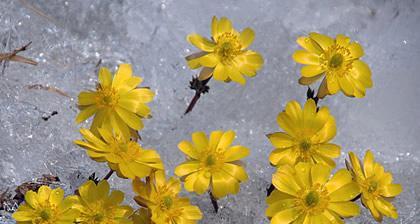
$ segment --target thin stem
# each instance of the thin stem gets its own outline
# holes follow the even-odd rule
[[[110,170],[103,179],[103,180],[107,180],[111,177],[114,172],[111,168]]]
[[[215,211],[215,213],[217,213],[219,208],[217,200],[214,196],[211,191],[207,192],[209,193],[210,199],[212,204]]]
[[[194,76],[192,81],[190,81],[190,88],[196,91],[194,96],[190,102],[185,112],[184,111],[184,115],[192,111],[192,110],[201,96],[203,94],[207,93],[209,89],[208,85],[206,84],[210,81],[211,77],[205,80],[199,80],[196,76],[195,78]]]

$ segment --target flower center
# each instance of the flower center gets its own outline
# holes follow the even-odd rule
[[[94,219],[95,222],[100,222],[104,220],[104,216],[101,214],[96,214],[93,219]]]
[[[305,197],[305,203],[307,207],[311,207],[316,206],[319,202],[319,197],[318,193],[314,191],[310,191]]]
[[[299,144],[301,150],[304,151],[308,151],[311,147],[311,143],[307,140],[303,140],[300,144],[300,146]]]
[[[40,214],[40,216],[42,219],[42,220],[46,221],[50,219],[51,215],[49,211],[45,210],[42,210]]]
[[[119,97],[116,90],[111,87],[112,88],[108,87],[104,88],[99,86],[98,91],[97,104],[103,107],[113,108],[114,106],[118,104]]]
[[[209,155],[206,160],[206,164],[207,166],[211,166],[215,164],[215,162],[216,162],[214,157],[212,156],[214,155]]]
[[[165,196],[163,199],[163,204],[166,209],[170,209],[172,206],[173,205],[173,201],[171,197],[169,196]]]
[[[367,188],[367,190],[369,193],[373,193],[376,192],[377,188],[378,190],[378,183],[376,181],[372,181],[372,183],[371,181]]]
[[[344,59],[343,55],[342,55],[338,53],[336,54],[334,54],[331,58],[329,62],[329,66],[332,68],[336,68],[340,67],[343,63]]]
[[[217,45],[215,51],[215,52],[219,57],[220,60],[223,64],[228,65],[232,64],[232,63],[236,56],[238,56],[241,52],[241,45],[238,37],[236,34],[229,32],[225,32],[217,38]]]

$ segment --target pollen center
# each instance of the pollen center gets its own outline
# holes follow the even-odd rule
[[[105,107],[111,107],[111,108],[118,104],[119,97],[116,91],[112,88],[105,88],[99,87],[98,91],[98,95],[97,100],[98,105]]]
[[[40,217],[45,221],[49,220],[51,216],[49,212],[45,210],[43,210],[42,212],[41,210]]]
[[[163,199],[163,204],[166,209],[168,209],[172,207],[173,203],[173,201],[171,197],[169,196],[165,196]]]
[[[319,196],[317,192],[313,191],[309,192],[305,197],[305,202],[306,206],[311,207],[316,206],[319,202]]]
[[[100,222],[103,221],[104,218],[102,214],[96,214],[94,217],[94,221],[96,222]]]
[[[373,193],[376,192],[376,191],[378,187],[378,183],[375,181],[374,181],[369,184],[367,189],[369,193]]]
[[[341,66],[343,64],[344,58],[342,54],[334,54],[331,58],[329,62],[329,66],[332,68],[337,68]]]
[[[308,151],[311,147],[311,143],[309,141],[305,140],[303,140],[300,144],[300,146],[299,144],[301,150],[306,151]]]
[[[215,51],[217,55],[218,55],[221,62],[226,65],[232,64],[234,58],[240,54],[241,52],[241,45],[239,39],[237,35],[230,32],[225,32],[217,38],[217,45]]]
[[[211,166],[215,164],[216,160],[215,162],[215,159],[213,155],[209,155],[206,160],[206,164],[207,166]]]

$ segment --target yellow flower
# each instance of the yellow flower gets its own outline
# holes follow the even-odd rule
[[[128,206],[120,205],[124,198],[124,193],[120,191],[116,190],[109,193],[110,187],[106,180],[102,180],[96,185],[93,181],[89,180],[79,187],[78,191],[79,193],[78,199],[78,203],[74,207],[80,211],[80,215],[77,220],[78,223],[83,224],[106,224],[110,223],[117,224],[130,224],[133,222],[128,218],[133,212],[132,208]]]
[[[235,194],[239,192],[239,186],[240,182],[248,180],[248,176],[245,170],[242,166],[239,160],[249,155],[249,149],[241,145],[231,146],[235,136],[235,132],[231,131],[224,132],[222,131],[213,131],[210,135],[209,140],[204,132],[196,132],[192,134],[192,143],[187,141],[183,141],[178,144],[179,149],[188,156],[187,161],[179,165],[175,170],[175,175],[182,177],[185,182],[185,189],[189,191],[193,191],[201,195],[209,189],[216,198],[222,198],[229,194]]]
[[[89,156],[97,162],[108,162],[109,167],[117,173],[119,177],[133,179],[137,177],[141,178],[149,176],[152,171],[156,169],[165,169],[159,155],[155,150],[148,149],[144,149],[136,142],[131,140],[127,140],[121,135],[112,133],[111,131],[104,128],[99,128],[98,130],[100,134],[97,138],[92,132],[87,129],[81,129],[80,131],[85,139],[84,141],[80,140],[73,141],[78,145],[86,149]]]
[[[336,126],[334,117],[329,112],[328,107],[322,107],[318,110],[314,100],[310,99],[305,104],[303,110],[297,101],[292,101],[287,103],[285,111],[281,112],[277,118],[277,124],[286,132],[278,132],[267,135],[275,149],[270,155],[269,159],[272,164],[276,166],[287,164],[293,165],[299,162],[319,163],[324,164],[330,167],[335,167],[335,162],[331,159],[336,158],[340,155],[340,146],[328,142],[333,139],[336,133]]]
[[[331,95],[336,94],[340,89],[345,95],[359,98],[365,96],[366,88],[372,88],[371,72],[368,65],[359,59],[364,54],[363,49],[360,44],[350,41],[350,38],[341,34],[337,35],[335,40],[328,36],[317,33],[310,33],[308,37],[304,36],[298,38],[297,43],[305,50],[298,50],[293,54],[293,58],[296,62],[307,65],[301,69],[302,76],[298,82],[303,85],[309,85],[325,75],[318,92],[318,97],[323,98],[328,94]]]
[[[146,184],[137,178],[133,182],[133,188],[137,195],[134,199],[140,205],[150,210],[152,215],[151,220],[156,224],[160,224],[197,223],[198,220],[202,219],[202,214],[199,208],[190,204],[189,199],[181,197],[178,195],[181,189],[180,181],[174,178],[167,180],[163,171],[157,171],[148,178]]]
[[[47,186],[41,186],[37,193],[31,190],[27,191],[25,194],[25,204],[20,205],[18,209],[12,216],[16,220],[18,224],[30,224],[34,223],[41,224],[54,224],[58,223],[63,224],[72,224],[75,220],[79,213],[78,211],[72,208],[74,201],[70,197],[64,198],[64,191],[60,188],[52,189]]]
[[[138,88],[137,86],[142,82],[142,78],[138,77],[132,76],[132,69],[130,64],[121,64],[113,78],[110,72],[107,68],[101,68],[99,72],[99,82],[96,91],[81,92],[78,97],[78,105],[81,110],[76,119],[77,124],[85,120],[94,115],[91,131],[97,135],[97,128],[105,127],[120,131],[126,136],[130,136],[130,131],[143,129],[143,125],[142,118],[150,116],[150,108],[145,104],[153,100],[154,93],[147,88]]]
[[[362,196],[361,195],[363,205],[368,208],[373,217],[378,221],[382,221],[383,214],[394,219],[398,218],[397,209],[388,201],[392,198],[398,195],[402,192],[402,186],[399,184],[393,184],[392,174],[384,171],[384,167],[380,164],[374,161],[374,157],[371,151],[369,149],[364,157],[363,166],[356,155],[352,152],[349,153],[351,164],[348,164],[348,167],[351,171],[354,178],[361,190]]]
[[[271,224],[286,224],[291,223],[295,224],[310,223],[321,223],[325,224],[332,223],[344,223],[341,218],[345,218],[359,215],[359,209],[358,205],[350,201],[360,194],[359,186],[352,181],[352,177],[349,171],[342,169],[338,171],[330,178],[331,169],[321,164],[300,163],[295,166],[286,165],[279,168],[273,176],[272,181],[276,189],[267,199],[268,207],[266,211],[266,215],[271,218]]]
[[[237,82],[243,85],[246,81],[243,75],[250,77],[255,76],[257,71],[263,66],[263,58],[259,53],[246,49],[250,46],[254,39],[254,31],[250,28],[246,28],[240,33],[233,28],[230,20],[223,16],[219,21],[216,17],[213,17],[211,25],[211,40],[194,33],[187,36],[187,40],[202,51],[191,55],[186,58],[191,69],[203,68],[200,73],[199,80],[206,80],[212,76],[217,80],[226,82],[231,81]]]

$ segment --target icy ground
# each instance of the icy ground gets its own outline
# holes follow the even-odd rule
[[[235,142],[251,148],[253,152],[246,160],[250,180],[241,186],[241,192],[220,201],[221,209],[214,215],[208,197],[186,193],[204,212],[203,224],[229,223],[252,224],[269,223],[265,216],[265,191],[274,169],[269,166],[267,159],[272,147],[264,135],[279,130],[275,118],[289,100],[296,99],[304,103],[306,88],[297,84],[299,66],[291,60],[291,55],[298,47],[295,43],[296,37],[315,31],[333,35],[343,33],[364,45],[366,56],[362,59],[369,64],[373,72],[374,88],[368,91],[365,99],[350,99],[340,94],[322,101],[321,105],[328,105],[337,121],[338,133],[334,142],[343,146],[342,155],[338,163],[341,169],[348,150],[355,150],[359,155],[372,148],[377,159],[394,173],[395,182],[403,184],[404,192],[394,201],[401,217],[397,220],[384,219],[384,223],[420,224],[420,150],[420,100],[420,62],[420,1],[412,0],[295,1],[261,0],[202,0],[146,0],[112,1],[0,0],[0,53],[33,41],[31,48],[22,54],[39,62],[36,67],[11,62],[0,79],[0,190],[11,188],[47,172],[59,176],[66,191],[70,193],[94,171],[104,175],[107,169],[105,164],[98,164],[88,158],[83,150],[75,146],[72,141],[79,138],[78,127],[74,121],[77,111],[75,100],[79,91],[94,88],[96,80],[95,65],[101,58],[104,65],[113,67],[122,62],[132,63],[135,73],[144,77],[145,84],[156,92],[156,97],[152,104],[153,118],[147,121],[141,134],[144,146],[158,149],[170,174],[175,166],[184,160],[183,155],[177,148],[179,140],[190,139],[191,132],[199,130],[234,129],[238,136]],[[185,36],[193,31],[209,36],[212,15],[229,17],[237,28],[252,27],[256,32],[256,39],[251,48],[262,53],[266,62],[264,68],[243,87],[236,84],[226,84],[210,81],[211,92],[202,98],[192,113],[185,117],[181,116],[193,94],[187,86],[194,72],[187,68],[183,57],[196,50],[186,42]],[[130,182],[115,177],[111,178],[112,186],[128,192],[127,201],[133,204]],[[69,94],[71,99],[52,92],[25,88],[33,83],[56,87]],[[360,217],[350,219],[347,223],[374,223],[367,210],[363,209]],[[0,223],[14,223],[4,212]],[[59,113],[46,121],[41,119],[54,111]]]

